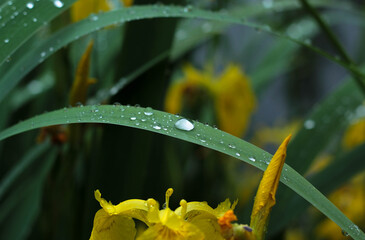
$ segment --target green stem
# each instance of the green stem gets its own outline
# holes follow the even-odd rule
[[[299,0],[301,3],[304,9],[308,11],[310,13],[327,37],[329,41],[336,50],[342,59],[344,61],[349,65],[353,68],[352,69],[356,70],[356,73],[361,73],[357,69],[356,65],[347,54],[345,50],[341,44],[332,31],[319,14],[316,9],[311,6],[308,2],[307,0]],[[350,73],[362,91],[365,96],[365,84],[362,79],[364,78],[362,74],[358,75],[351,71]]]

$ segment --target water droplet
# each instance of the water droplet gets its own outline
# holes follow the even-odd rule
[[[144,115],[149,116],[153,115],[153,112],[144,112]]]
[[[309,119],[305,121],[304,124],[304,128],[309,130],[314,128],[315,126],[315,121],[314,121],[310,119]]]
[[[132,121],[136,120],[136,117],[130,117],[130,121],[131,119]]]
[[[273,4],[273,0],[263,0],[262,3],[263,7],[266,8],[272,8]]]
[[[153,128],[157,130],[160,130],[161,128],[162,127],[158,125],[154,125]]]
[[[28,9],[32,9],[34,7],[34,3],[32,2],[28,2],[26,5],[26,6]]]
[[[235,149],[237,147],[235,145],[229,144],[229,146],[228,144],[229,148]]]
[[[64,4],[63,2],[59,0],[55,0],[53,3],[55,7],[60,8],[61,8],[65,5]]]
[[[186,131],[190,131],[194,129],[194,124],[189,121],[190,120],[185,119],[181,119],[179,120],[175,123],[175,127],[180,130]]]
[[[249,157],[249,160],[253,162],[257,161],[256,160],[255,158],[251,157]]]
[[[40,56],[42,57],[42,58],[46,56],[46,52],[42,51],[44,52],[41,52]]]
[[[91,16],[90,14],[90,19],[93,21],[97,21],[98,20],[98,16],[97,16],[93,14]]]
[[[9,39],[5,39],[4,42],[5,43],[9,43],[10,40]]]
[[[33,22],[37,22],[38,21],[37,18],[33,18],[32,20]]]
[[[343,236],[347,236],[345,237],[349,236],[349,235],[346,231],[342,230],[341,231]]]
[[[241,157],[240,153],[236,153],[235,155],[239,157],[240,155]]]

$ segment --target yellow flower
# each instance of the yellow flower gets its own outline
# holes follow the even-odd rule
[[[355,223],[362,224],[363,226],[365,220],[364,216],[365,210],[365,190],[364,186],[365,178],[365,173],[363,172],[355,177],[347,184],[337,190],[329,196],[329,200],[335,204],[345,215]],[[340,239],[344,239],[344,237],[339,226],[329,219],[326,219],[319,224],[316,229],[316,232],[321,239],[329,239],[333,240]]]
[[[343,145],[345,149],[351,149],[365,142],[365,118],[361,119],[360,119],[348,127],[343,138]]]
[[[135,238],[136,233],[135,224],[132,218],[138,219],[148,224],[147,216],[148,212],[151,207],[147,201],[135,199],[122,202],[117,205],[113,205],[113,204],[101,198],[101,194],[99,190],[95,190],[95,198],[100,204],[102,208],[96,214],[94,219],[94,223],[91,235],[90,240],[118,240],[122,239],[131,240]]]
[[[165,101],[165,110],[174,114],[181,112],[182,108],[196,104],[195,101],[202,92],[208,93],[214,100],[215,110],[219,126],[222,130],[239,137],[245,132],[249,122],[249,119],[256,105],[256,100],[248,79],[237,65],[229,64],[220,76],[214,78],[212,71],[207,71],[201,72],[190,65],[183,67],[184,78],[170,86]]]
[[[79,21],[87,17],[91,14],[94,13],[98,13],[102,11],[108,11],[112,9],[112,5],[110,1],[108,0],[79,0],[73,4],[71,8],[71,19],[74,23],[75,22]]]
[[[268,218],[272,208],[276,202],[275,196],[278,186],[282,169],[284,164],[286,155],[286,151],[291,135],[289,135],[283,142],[278,149],[274,155],[270,163],[265,171],[256,194],[255,200],[253,208],[251,215],[251,219],[250,226],[252,227],[255,237],[259,240],[263,239],[266,231],[266,227],[268,222]]]
[[[93,42],[91,41],[88,46],[86,50],[82,56],[80,60],[76,71],[76,75],[70,92],[69,102],[72,106],[76,104],[76,103],[80,103],[84,104],[86,102],[87,92],[89,85],[93,84],[97,81],[94,79],[89,77],[90,62],[92,49],[93,45]]]
[[[281,143],[282,139],[283,139],[291,133],[294,135],[299,129],[302,125],[302,121],[298,120],[294,120],[283,126],[281,125],[270,127],[268,127],[264,126],[259,129],[256,131],[252,141],[255,145],[259,147],[263,147],[268,144],[272,144],[276,146],[277,146]]]
[[[169,199],[173,192],[171,188],[166,191],[166,208],[159,211],[157,202],[151,203],[152,207],[147,216],[147,220],[154,224],[148,228],[143,234],[137,238],[140,240],[151,240],[155,239],[162,240],[174,239],[179,240],[189,239],[193,240],[204,239],[204,234],[194,225],[184,220],[181,216],[177,214],[169,208]]]

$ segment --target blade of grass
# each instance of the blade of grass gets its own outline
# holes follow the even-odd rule
[[[56,158],[57,149],[52,149],[47,156],[33,172],[33,174],[29,175],[22,184],[13,186],[11,193],[7,196],[0,206],[0,239],[25,239],[28,235],[32,228],[32,226],[41,209],[41,202],[43,194],[43,187],[47,176]]]
[[[361,103],[363,99],[361,93],[353,82],[348,80],[320,103],[315,106],[310,114],[304,122],[304,126],[299,131],[288,148],[288,156],[286,161],[289,164],[300,173],[303,174],[307,171],[310,165],[317,155],[328,145],[331,140],[338,132],[343,130],[347,126],[351,120],[349,116]],[[305,144],[306,148],[302,148]]]
[[[44,24],[49,22],[70,7],[76,0],[64,0],[60,1],[55,0],[49,1],[35,1],[31,2],[28,0],[9,0],[5,6],[8,11],[3,10],[8,14],[3,15],[0,30],[0,65],[26,41],[40,29]]]
[[[303,8],[310,13],[317,23],[318,25],[327,37],[329,41],[334,48],[338,53],[344,62],[349,65],[355,66],[355,64],[349,56],[335,35],[324,20],[323,20],[321,16],[313,6],[306,0],[299,0],[301,3]],[[362,90],[363,94],[365,94],[365,88],[364,77],[361,77],[355,74],[352,74],[355,81],[360,89]]]
[[[306,41],[300,39],[296,39],[279,32],[271,30],[270,26],[259,24],[251,23],[240,17],[236,17],[224,12],[214,12],[197,9],[189,7],[163,6],[135,6],[105,13],[94,15],[88,19],[81,21],[64,28],[47,39],[39,43],[38,47],[35,47],[31,50],[22,58],[15,62],[10,62],[8,71],[0,78],[0,102],[10,92],[25,75],[46,59],[56,51],[81,37],[108,25],[122,23],[136,20],[156,18],[160,17],[165,18],[173,17],[196,18],[247,26],[265,32],[270,33],[278,37],[289,40],[312,50],[332,61],[344,67],[357,76],[364,76],[355,66],[350,65],[312,45]]]
[[[243,140],[211,127],[198,122],[194,122],[194,129],[190,131],[184,131],[175,127],[175,124],[181,117],[162,112],[148,108],[122,106],[116,105],[112,106],[107,105],[103,106],[89,106],[74,108],[67,108],[43,114],[29,119],[13,126],[5,130],[0,133],[0,140],[2,140],[19,133],[46,126],[61,124],[82,123],[104,123],[120,125],[149,131],[165,135],[203,146],[226,154],[246,162],[262,170],[265,170],[272,156],[268,153],[258,148]],[[281,178],[282,182],[301,196],[328,217],[336,223],[351,236],[355,239],[365,239],[365,234],[354,224],[322,194],[304,178],[289,166],[285,164]]]
[[[24,154],[24,156],[8,174],[4,176],[3,180],[0,183],[0,202],[6,192],[11,185],[24,171],[26,169],[31,165],[48,149],[50,145],[47,143],[39,145],[38,145],[30,150],[30,151]]]
[[[309,177],[309,181],[315,186],[324,194],[328,194],[332,191],[336,189],[349,180],[357,174],[365,169],[365,165],[363,163],[365,152],[365,146],[363,145],[347,153],[342,154],[334,159],[332,163],[320,172],[314,175]],[[287,224],[297,216],[303,213],[309,206],[308,202],[305,201],[297,195],[291,194],[290,199],[285,206],[285,210],[286,214],[282,214],[283,209],[274,209],[274,214],[281,217],[271,219],[277,223],[269,229],[269,234],[274,234],[278,232],[284,228]]]

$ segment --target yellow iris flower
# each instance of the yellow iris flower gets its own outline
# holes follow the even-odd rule
[[[114,8],[110,0],[77,0],[79,1],[75,2],[71,8],[71,19],[74,23],[75,22],[79,21],[87,17],[91,14],[94,13],[105,12],[110,10]],[[121,0],[121,1],[125,7],[129,7],[133,4],[133,0]]]
[[[275,203],[275,196],[286,154],[286,150],[290,137],[289,135],[283,142],[274,156],[265,172],[257,193],[251,217],[251,226],[233,223],[237,218],[233,211],[238,202],[236,200],[232,205],[228,198],[214,209],[209,206],[206,202],[188,202],[184,200],[180,200],[180,206],[173,212],[169,207],[169,200],[173,192],[171,188],[166,191],[166,196],[165,209],[159,210],[159,204],[153,199],[144,200],[134,199],[125,201],[115,205],[102,198],[99,190],[95,190],[95,197],[102,207],[96,214],[90,240],[118,240],[122,239],[153,240],[166,240],[170,239],[185,240],[260,240],[264,238],[268,217],[272,207]],[[149,227],[136,238],[136,231],[135,224],[133,219],[137,219],[145,223]]]
[[[199,92],[201,90],[207,92],[214,100],[215,110],[218,123],[221,129],[233,135],[240,137],[243,135],[247,128],[249,121],[251,115],[256,106],[256,100],[250,85],[248,77],[242,72],[239,66],[230,63],[226,68],[221,75],[217,77],[213,76],[212,71],[200,71],[196,69],[191,65],[187,65],[183,68],[184,78],[170,86],[165,99],[165,107],[166,111],[175,114],[180,113],[185,102],[190,103]]]

